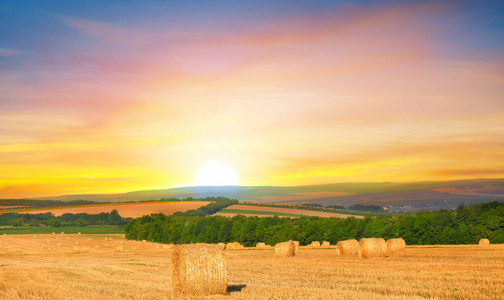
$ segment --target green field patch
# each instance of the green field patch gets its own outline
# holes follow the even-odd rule
[[[295,217],[300,217],[303,215],[299,214],[292,214],[286,213],[272,212],[256,211],[246,210],[226,209],[222,209],[224,210],[219,211],[219,213],[226,213],[245,214],[264,215],[276,216]]]
[[[109,225],[107,226],[91,226],[76,226],[54,227],[22,227],[0,228],[0,235],[4,234],[52,234],[52,231],[59,235],[62,231],[66,234],[77,234],[79,231],[83,234],[124,234],[124,227],[114,226]]]

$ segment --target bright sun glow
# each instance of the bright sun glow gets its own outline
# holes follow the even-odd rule
[[[201,166],[195,175],[194,186],[221,186],[225,185],[232,186],[238,186],[238,177],[236,173],[232,167],[226,163],[219,161],[210,161]]]

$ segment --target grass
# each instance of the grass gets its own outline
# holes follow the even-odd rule
[[[263,215],[273,216],[277,215],[275,216],[294,217],[300,217],[303,215],[298,214],[294,214],[275,212],[269,212],[259,211],[245,210],[227,209],[223,209],[218,213],[224,213],[243,214]]]
[[[493,245],[482,247],[475,245],[432,247],[419,246],[409,247],[402,254],[380,259],[360,259],[354,256],[336,256],[334,248],[324,249],[308,249],[301,246],[299,256],[288,258],[276,258],[273,249],[260,250],[253,248],[246,248],[239,251],[226,251],[228,276],[228,296],[192,297],[191,299],[331,299],[401,299],[406,300],[425,299],[502,299],[504,292],[504,245]],[[127,241],[119,236],[113,236],[111,241],[105,241],[102,235],[76,235],[0,236],[0,299],[155,299],[171,299],[170,250],[163,249],[156,244]],[[91,253],[72,254],[71,249],[75,242],[91,245]],[[125,251],[114,253],[112,247],[117,244],[124,245]],[[49,247],[53,248],[49,251],[38,251]]]
[[[0,235],[5,233],[9,235],[14,234],[52,234],[53,231],[58,234],[62,232],[70,234],[74,234],[80,232],[83,234],[124,234],[124,229],[123,227],[107,225],[109,226],[88,225],[90,226],[76,226],[54,227],[20,227],[4,228],[0,228]]]

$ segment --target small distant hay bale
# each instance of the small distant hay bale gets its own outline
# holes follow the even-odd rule
[[[79,235],[81,235],[81,232],[76,233]]]
[[[114,248],[114,252],[119,252],[124,251],[124,249],[122,245],[115,245]]]
[[[363,258],[381,257],[385,257],[387,252],[387,246],[385,240],[382,238],[362,238],[359,243],[359,248],[360,252],[359,256]]]
[[[173,248],[173,244],[168,244],[170,245],[163,245],[163,249],[172,249]]]
[[[89,253],[90,251],[90,247],[86,246],[82,246],[81,249],[82,253]]]
[[[326,241],[323,241],[322,243],[322,247],[329,247],[330,246],[330,242]]]
[[[256,248],[265,248],[266,244],[262,242],[258,242],[256,245]]]
[[[358,241],[354,239],[350,239],[350,240],[339,241],[336,246],[336,249],[337,255],[358,255],[359,253],[359,243]]]
[[[226,245],[226,249],[233,250],[237,249],[241,249],[245,247],[238,242],[233,242],[235,243],[229,243]]]
[[[404,240],[405,239],[399,238],[395,239],[391,239],[387,240],[386,244],[387,248],[387,253],[390,254],[396,253],[402,251],[404,251],[406,248],[406,244]]]
[[[5,233],[2,235],[6,236],[8,234]]]
[[[489,239],[480,239],[479,241],[479,245],[484,246],[488,246],[490,243]]]
[[[299,241],[293,241],[293,242],[295,246],[295,251],[296,255],[299,254]]]
[[[61,231],[61,235],[64,235],[66,233],[62,232]]]
[[[310,245],[312,247],[320,247],[320,242],[318,241],[312,241]]]
[[[75,246],[72,247],[72,253],[77,254],[82,253],[82,250],[80,246],[75,245]]]
[[[104,240],[107,241],[110,239],[107,237],[105,237]]]
[[[55,235],[55,232],[52,232],[52,235]]]
[[[198,296],[215,295],[217,294],[226,295],[227,291],[227,263],[224,251],[219,248],[218,245],[202,244],[191,244],[187,245],[176,245],[173,250],[171,272],[172,276],[172,291],[175,296],[185,295]]]
[[[296,254],[295,245],[291,239],[290,241],[276,244],[275,247],[275,253],[277,257],[294,257]]]
[[[142,239],[142,243],[146,243],[148,242],[144,239],[143,241]]]

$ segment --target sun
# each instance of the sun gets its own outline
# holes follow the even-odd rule
[[[195,176],[194,183],[195,186],[238,186],[238,177],[236,173],[232,167],[228,164],[224,162],[220,161],[210,161],[201,166],[197,172]]]

